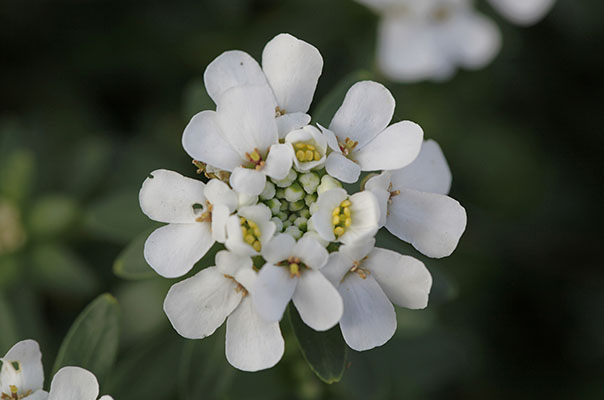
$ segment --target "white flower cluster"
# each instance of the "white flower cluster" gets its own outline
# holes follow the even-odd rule
[[[307,113],[324,63],[318,49],[288,34],[279,34],[264,47],[261,66],[244,51],[226,51],[207,67],[204,77],[206,89],[216,104],[216,111],[203,111],[193,117],[183,133],[183,147],[210,179],[207,183],[165,170],[154,170],[142,185],[139,202],[144,213],[154,220],[168,224],[152,232],[145,244],[144,257],[155,271],[168,279],[186,275],[217,241],[226,247],[215,255],[215,264],[172,286],[163,307],[174,328],[185,338],[200,339],[210,335],[226,321],[226,359],[238,369],[253,371],[269,368],[280,360],[285,349],[279,323],[291,299],[304,323],[320,332],[339,324],[347,345],[359,351],[382,345],[392,337],[397,327],[393,304],[414,309],[426,308],[433,278],[423,264],[414,258],[374,246],[376,232],[382,226],[430,257],[447,257],[455,248],[466,225],[466,212],[458,202],[447,196],[452,177],[439,146],[434,141],[423,141],[423,131],[417,124],[407,121],[390,124],[396,101],[384,86],[367,80],[353,85],[327,128],[309,125],[311,118]],[[357,183],[362,171],[384,171],[365,181],[364,190],[349,194],[340,182]]]
[[[377,59],[381,71],[391,79],[403,82],[430,80],[440,81],[450,78],[459,67],[470,69],[480,69],[490,63],[501,49],[501,34],[496,24],[473,8],[473,0],[355,0],[374,10],[380,17],[378,32]],[[492,6],[511,22],[520,25],[530,25],[536,23],[551,9],[555,0],[489,0]]]
[[[52,379],[49,393],[43,390],[44,376],[42,361],[42,356],[38,343],[33,340],[24,340],[14,345],[0,361],[2,365],[0,372],[0,400],[96,400],[99,394],[99,387],[97,379],[91,372],[79,367],[65,367],[59,370]],[[98,400],[113,400],[111,396],[105,395]]]

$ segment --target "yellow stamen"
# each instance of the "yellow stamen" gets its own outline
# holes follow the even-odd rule
[[[261,248],[261,244],[259,240],[257,240],[253,243],[252,247],[258,252],[260,252]]]
[[[305,158],[310,161],[311,160],[313,159],[314,155],[313,151],[311,150],[306,150],[305,154]]]
[[[261,231],[257,223],[254,222],[243,217],[240,217],[240,221],[243,241],[251,246],[255,250],[259,252],[261,249],[261,244],[260,239],[261,235]]]
[[[315,161],[319,161],[321,158],[321,156],[319,152],[318,151],[314,151],[314,159]]]
[[[350,209],[351,204],[350,200],[346,199],[347,200],[342,201],[338,207],[334,208],[332,215],[332,221],[333,231],[337,238],[338,238],[345,233],[346,229],[352,225],[352,213]]]
[[[332,215],[335,216],[339,216],[340,212],[341,212],[340,207],[337,207],[333,210]]]
[[[343,228],[339,226],[335,228],[334,229],[334,234],[339,237],[340,236],[344,234],[344,228]]]
[[[296,152],[296,156],[299,161],[305,161],[305,152],[303,150],[299,150]]]
[[[248,244],[252,245],[255,241],[256,240],[253,234],[247,234],[244,239]]]
[[[344,226],[346,227],[350,227],[352,223],[352,219],[349,217],[347,217],[344,222]]]
[[[332,216],[332,224],[334,225],[338,225],[340,223],[340,219],[339,215],[336,215]]]

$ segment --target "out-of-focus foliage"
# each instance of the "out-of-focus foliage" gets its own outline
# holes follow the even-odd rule
[[[120,304],[120,343],[115,364],[102,374],[102,391],[120,399],[255,398],[259,399],[522,398],[600,399],[604,394],[604,276],[598,251],[603,240],[602,139],[604,4],[597,0],[560,0],[546,20],[531,28],[512,27],[479,1],[478,6],[500,24],[505,45],[493,64],[478,72],[459,72],[450,82],[403,85],[386,81],[376,72],[373,62],[377,16],[351,0],[260,0],[151,2],[10,0],[0,3],[0,88],[0,338],[0,355],[20,339],[32,338],[40,341],[46,373],[50,374],[63,339],[82,310],[101,293],[112,292]],[[224,359],[224,331],[197,342],[178,337],[163,314],[162,302],[171,282],[158,279],[141,258],[143,236],[155,226],[139,210],[137,192],[147,174],[161,166],[193,177],[195,169],[179,144],[183,128],[195,112],[214,107],[203,88],[202,76],[205,66],[225,49],[243,49],[259,60],[263,45],[279,32],[289,32],[317,46],[326,61],[313,106],[315,120],[326,125],[351,80],[371,78],[388,85],[397,100],[395,120],[410,119],[422,125],[426,137],[439,141],[453,172],[453,194],[468,210],[468,228],[453,256],[429,261],[409,246],[397,244],[397,250],[422,259],[434,276],[430,307],[422,311],[398,310],[398,330],[393,340],[370,352],[349,351],[342,382],[330,386],[320,381],[307,366],[286,318],[281,324],[286,340],[286,355],[274,369],[253,374],[236,371]],[[378,239],[384,248],[393,243],[386,235]]]

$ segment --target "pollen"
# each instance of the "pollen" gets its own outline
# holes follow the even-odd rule
[[[277,265],[287,267],[289,270],[291,278],[297,277],[299,278],[303,269],[308,267],[303,263],[302,263],[300,257],[292,256],[287,259],[277,264]]]
[[[337,239],[345,233],[346,229],[352,225],[352,214],[350,209],[351,203],[349,200],[344,200],[339,206],[335,208],[332,212],[332,218],[331,220],[333,228],[333,231]]]
[[[338,142],[340,149],[345,156],[349,156],[350,152],[354,150],[358,144],[358,141],[354,141],[352,140],[348,137],[347,136],[342,144],[342,142]]]
[[[261,235],[261,231],[258,225],[253,221],[247,219],[243,217],[240,217],[240,222],[243,241],[252,247],[255,251],[260,252],[262,247],[260,241]]]
[[[263,168],[265,164],[265,161],[259,149],[255,147],[254,151],[250,152],[246,152],[245,155],[247,161],[252,164],[251,167],[248,163],[248,165],[244,165],[244,167],[249,167],[254,168],[257,170],[259,170]]]
[[[316,145],[309,142],[298,142],[293,145],[295,150],[295,154],[298,161],[303,162],[319,161],[322,157],[320,153],[316,149]]]

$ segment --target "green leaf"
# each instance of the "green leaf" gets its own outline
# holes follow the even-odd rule
[[[328,93],[318,104],[313,110],[312,114],[314,122],[327,127],[338,109],[341,105],[347,92],[354,83],[364,80],[372,79],[373,75],[368,71],[360,70],[352,73],[340,80],[333,90]]]
[[[0,195],[1,195],[17,203],[21,203],[29,196],[33,183],[35,163],[34,156],[32,152],[28,150],[18,150],[9,153],[7,157],[0,162]]]
[[[301,319],[295,307],[291,306],[288,309],[288,318],[303,355],[313,372],[324,382],[330,384],[340,381],[344,372],[346,360],[346,345],[343,339],[338,326],[324,332],[318,332],[307,326]]]
[[[77,318],[64,339],[54,364],[52,376],[61,368],[65,366],[79,366],[92,372],[102,382],[112,368],[117,354],[119,337],[119,307],[115,298],[108,294],[103,294],[93,301]]]
[[[48,195],[38,198],[33,205],[28,217],[29,226],[30,230],[34,235],[42,237],[49,237],[58,235],[66,231],[75,221],[79,212],[77,203],[71,198],[60,194]]]
[[[0,334],[0,354],[5,354],[7,350],[15,344],[19,339],[17,324],[13,314],[13,311],[5,298],[4,294],[0,291],[0,325],[2,328]]]
[[[138,236],[123,249],[114,262],[113,269],[115,275],[121,278],[133,280],[148,279],[158,276],[148,264],[144,257],[144,245],[147,238],[152,231],[153,230],[147,230]]]

